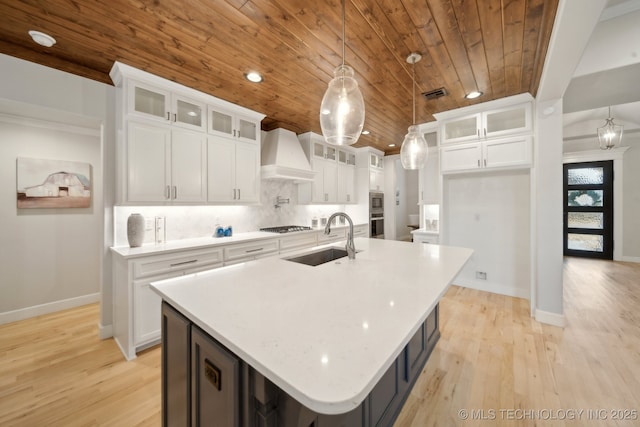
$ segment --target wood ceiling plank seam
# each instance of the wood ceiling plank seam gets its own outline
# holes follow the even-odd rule
[[[101,69],[99,65],[103,62],[99,50],[93,49],[88,51],[79,49],[69,50],[64,43],[65,40],[70,40],[84,49],[88,49],[90,45],[86,40],[86,30],[84,27],[69,21],[69,20],[51,13],[47,13],[47,18],[39,20],[40,24],[36,26],[42,30],[54,35],[58,43],[52,49],[48,50],[49,57],[58,57],[62,58],[67,55],[65,59],[85,68],[97,70]],[[21,28],[21,34],[18,34],[20,45],[27,49],[31,49],[34,42],[27,35],[28,30],[34,28],[32,15],[37,13],[37,8],[27,9],[31,6],[26,4],[21,4],[25,9],[12,8],[10,12],[4,13],[5,23],[10,23],[13,28]],[[93,61],[93,67],[87,61]]]
[[[369,34],[363,30],[370,26],[359,12],[356,7],[349,3],[354,7],[346,9],[346,21],[350,27],[360,28],[362,31],[351,31],[352,37],[347,36],[347,45],[351,54],[347,56],[347,63],[353,67],[357,78],[363,79],[367,83],[362,85],[363,95],[370,88],[375,94],[376,99],[384,100],[385,106],[394,105],[400,111],[406,111],[410,106],[408,96],[397,96],[406,92],[406,87],[397,79],[405,71],[398,63],[392,60],[379,65],[378,60],[383,57],[380,53],[387,50],[383,43],[377,43],[379,39],[368,36],[363,38],[362,34]],[[379,90],[383,85],[387,88],[386,92]],[[400,114],[396,114],[402,121]]]
[[[365,98],[365,102],[367,102],[367,99],[371,100],[372,99],[371,96],[369,96]],[[319,102],[318,104],[318,109],[319,107]],[[290,10],[289,13],[291,13]],[[368,109],[371,110],[371,108]],[[324,87],[323,90],[324,92]],[[366,93],[366,88],[365,91]],[[320,97],[319,99],[321,99]]]
[[[298,93],[293,93],[289,96],[293,99],[297,98],[297,95],[306,93],[308,90],[308,85],[305,87],[300,87]],[[225,61],[219,61],[215,60],[215,57],[211,55],[210,58],[213,58],[216,62],[218,68],[224,68],[230,65]],[[236,75],[238,74],[235,69],[231,68],[228,72],[232,75]],[[243,85],[247,87],[251,87],[251,84],[245,84],[243,78]],[[291,85],[287,88],[293,92],[291,89]],[[236,85],[239,83],[234,82],[230,82]],[[214,95],[218,95],[216,90],[216,93],[211,93]],[[289,81],[286,83],[290,85],[291,81]],[[201,85],[197,85],[196,90]],[[210,70],[213,67],[209,66]],[[183,44],[183,47],[187,44]],[[187,86],[192,86],[191,84]],[[210,91],[205,91],[208,92]]]
[[[477,0],[478,8],[478,14],[484,42],[485,50],[491,83],[493,98],[496,99],[506,96],[505,78],[504,69],[504,58],[503,21],[501,5],[501,0]]]
[[[523,43],[524,32],[525,0],[513,0],[509,1],[505,1],[503,10],[505,19],[504,24],[505,38],[505,48],[504,52],[505,62],[505,80],[507,96],[516,94],[520,92],[521,82],[522,47]]]
[[[416,74],[418,82],[424,75],[430,80],[427,84],[428,90],[439,88],[444,86],[449,91],[443,77],[434,65],[434,61],[424,43],[424,41],[420,35],[416,30],[414,24],[402,3],[395,0],[377,0],[377,3],[392,26],[397,32],[399,37],[407,48],[407,52],[418,52],[424,57],[417,65],[418,71],[422,68],[426,70]],[[426,113],[431,115],[431,120],[433,112],[455,109],[461,106],[450,96],[446,96],[438,99],[438,106],[434,107],[434,100],[428,102]],[[438,107],[443,110],[437,110]]]
[[[406,61],[406,56],[400,56],[405,53],[408,55],[416,50],[410,49],[401,42],[401,38],[393,26],[377,2],[372,5],[365,4],[360,0],[353,0],[354,5],[385,45],[391,56],[395,58],[405,72],[408,79],[412,80],[412,74]],[[421,102],[422,98],[418,97],[416,102],[421,104],[422,108],[417,108],[416,112],[417,116],[417,122],[423,122],[432,116],[433,111],[429,110],[429,107],[426,102]],[[419,93],[423,91],[420,87],[420,80],[418,76],[425,75],[427,80],[431,81],[429,74],[421,73],[423,67],[419,66],[424,64],[424,70],[431,65],[421,61],[416,67],[416,86]],[[413,89],[412,81],[399,83],[409,86],[406,89],[406,95],[408,100]],[[395,46],[402,45],[402,50]],[[428,87],[434,87],[430,82]],[[388,35],[394,32],[394,35]]]
[[[454,68],[465,92],[466,93],[476,90],[478,86],[470,63],[466,45],[465,45],[453,6],[450,0],[429,0],[427,3],[433,17],[435,25],[447,51]]]
[[[536,51],[539,45],[539,41],[542,27],[542,21],[544,10],[544,0],[527,0],[523,30],[523,51],[521,69],[522,73],[521,78],[521,92],[528,92],[533,78],[534,67],[536,56]]]
[[[463,100],[465,92],[459,77],[440,34],[435,24],[433,15],[432,15],[427,3],[416,0],[401,0],[420,36],[425,46],[426,50],[431,57],[436,68],[443,77],[450,94],[457,100]],[[412,7],[406,7],[408,3]]]
[[[489,73],[489,68],[486,59],[484,43],[483,43],[477,7],[477,2],[473,1],[453,0],[452,5],[453,9],[463,41],[465,45],[470,64],[476,83],[476,90],[480,91],[492,98],[492,91]]]
[[[534,70],[531,85],[529,88],[529,92],[535,97],[537,94],[543,70],[546,54],[549,44],[556,16],[559,0],[545,0],[545,6],[543,10],[543,15],[542,26],[539,33],[538,44],[536,48],[536,58],[533,66]]]
[[[365,109],[370,112],[371,108],[371,103],[376,99],[386,99],[385,93],[380,92],[377,88],[378,85],[374,85],[362,84],[361,80],[361,88],[365,100],[365,104],[369,104],[369,107]],[[303,20],[310,20],[315,21],[323,19],[327,19],[324,16],[314,15],[314,11],[310,11],[302,16]],[[338,13],[334,14],[334,19],[341,22],[341,13],[339,18]],[[351,64],[353,66],[357,74],[358,74],[358,65]],[[349,55],[347,55],[347,63],[349,63]],[[356,75],[356,79],[360,80],[360,76]],[[399,113],[395,113],[395,117],[398,117]],[[341,37],[340,33],[338,41],[340,41]],[[365,121],[369,119],[367,114]],[[306,27],[310,25],[305,22]],[[364,67],[367,67],[366,63]],[[341,23],[340,28],[341,30]]]

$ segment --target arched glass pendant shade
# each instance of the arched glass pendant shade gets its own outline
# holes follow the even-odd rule
[[[426,162],[428,155],[428,145],[417,125],[413,125],[408,128],[408,132],[404,139],[401,147],[400,156],[401,162],[404,169],[413,170],[420,169]]]
[[[415,63],[421,59],[421,55],[417,53],[412,53],[407,58],[407,62],[413,64],[413,124],[408,128],[408,132],[403,141],[400,152],[400,157],[401,163],[404,169],[411,170],[421,169],[426,162],[428,154],[428,147],[427,143],[415,122]]]
[[[609,118],[606,119],[605,125],[597,129],[600,149],[605,150],[609,150],[620,145],[623,131],[623,125],[617,125],[613,122],[613,118],[611,116],[611,109],[609,106]]]
[[[333,78],[330,82],[327,90],[323,97],[320,109],[320,121],[323,137],[329,143],[335,145],[351,145],[357,142],[364,125],[365,109],[363,97],[359,89],[358,84],[354,77],[354,71],[350,66],[342,64],[335,69]]]

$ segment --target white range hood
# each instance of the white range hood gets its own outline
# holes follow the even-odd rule
[[[304,182],[313,181],[315,173],[311,168],[310,164],[295,133],[282,128],[278,128],[265,133],[262,139],[261,158],[261,173],[262,179],[275,179],[292,180],[298,182]]]

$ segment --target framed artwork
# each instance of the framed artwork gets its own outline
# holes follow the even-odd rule
[[[69,161],[26,158],[17,158],[16,170],[17,174],[17,208],[87,208],[91,206],[91,165],[88,163]]]

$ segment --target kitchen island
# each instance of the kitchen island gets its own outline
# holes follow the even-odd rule
[[[198,425],[209,417],[221,426],[391,425],[439,336],[437,328],[438,302],[472,253],[469,249],[430,245],[415,245],[404,242],[360,238],[355,240],[358,252],[355,260],[343,258],[313,267],[288,260],[296,254],[272,257],[153,283],[151,288],[163,297],[163,415],[166,425]]]

